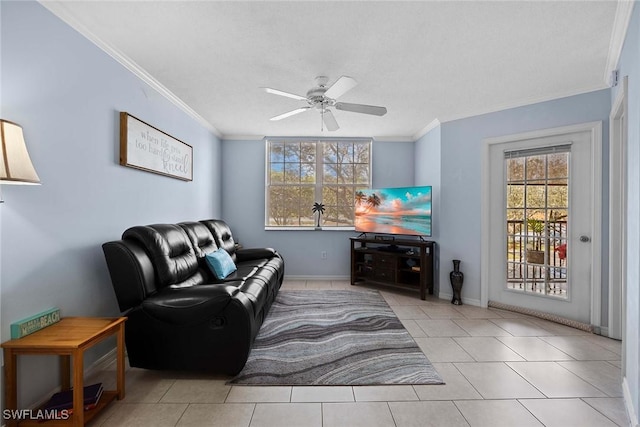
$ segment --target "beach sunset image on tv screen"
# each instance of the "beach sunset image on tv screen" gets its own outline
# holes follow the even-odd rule
[[[420,186],[418,187],[405,187],[361,190],[356,192],[355,201],[355,230],[361,232],[408,235],[416,235],[431,236],[432,208],[432,186]]]

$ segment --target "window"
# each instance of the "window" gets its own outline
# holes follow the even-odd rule
[[[560,146],[506,153],[507,235],[507,289],[562,299],[568,298],[567,265],[567,232],[569,220],[569,167],[570,145]]]
[[[317,221],[312,209],[315,202],[324,204],[325,211],[321,220],[321,227],[354,227],[354,193],[360,189],[371,188],[371,140],[315,140],[293,139],[269,139],[267,143],[266,190],[265,198],[266,202],[265,223],[266,227],[314,227]]]

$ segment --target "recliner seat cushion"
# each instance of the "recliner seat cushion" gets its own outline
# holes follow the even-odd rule
[[[220,281],[216,278],[215,281],[223,282],[232,281],[245,280],[250,277],[251,277],[258,271],[258,267],[248,264],[236,264],[236,271],[232,273],[224,279]]]

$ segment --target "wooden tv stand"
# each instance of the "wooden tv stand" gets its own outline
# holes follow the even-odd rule
[[[419,291],[421,300],[425,300],[427,292],[433,295],[435,242],[416,239],[383,238],[372,236],[368,237],[351,237],[351,286],[360,283],[375,284]]]

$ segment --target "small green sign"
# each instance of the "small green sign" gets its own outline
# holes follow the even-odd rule
[[[11,324],[11,339],[21,338],[60,321],[60,310],[57,308],[52,308],[40,313]]]

